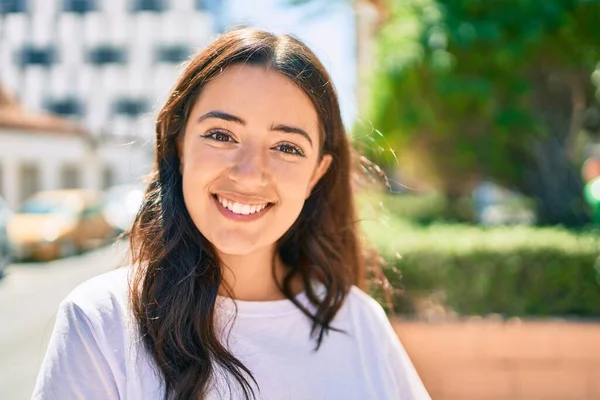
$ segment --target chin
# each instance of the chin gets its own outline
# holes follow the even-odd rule
[[[220,253],[223,254],[241,256],[248,255],[252,253],[255,249],[254,247],[249,246],[243,247],[245,246],[221,246],[215,245],[215,249]]]
[[[251,237],[246,235],[229,232],[220,234],[210,240],[212,244],[218,252],[231,255],[246,255],[252,253],[261,247],[258,242],[256,237]]]

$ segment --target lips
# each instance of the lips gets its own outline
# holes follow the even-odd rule
[[[241,196],[229,196],[231,195],[224,196],[220,194],[213,194],[212,196],[219,211],[228,218],[238,221],[253,221],[263,216],[275,204],[273,203],[264,201],[260,202],[241,202],[233,200],[232,197],[240,200]]]
[[[241,214],[246,215],[253,214],[262,210],[270,204],[269,202],[255,203],[238,202],[231,199],[218,194],[214,195],[221,205],[233,212],[237,214]]]

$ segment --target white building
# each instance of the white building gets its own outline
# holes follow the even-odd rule
[[[178,66],[210,41],[213,34],[222,29],[222,0],[0,0],[0,84],[26,108],[34,111],[43,110],[79,121],[93,134],[152,137],[152,114],[166,98],[179,73]]]
[[[26,197],[40,190],[50,190],[64,188],[77,188],[104,189],[117,184],[140,182],[141,178],[151,169],[151,150],[139,143],[120,143],[114,139],[99,144],[79,125],[67,120],[41,113],[30,113],[9,98],[0,88],[0,196],[4,197],[11,208],[16,209]]]

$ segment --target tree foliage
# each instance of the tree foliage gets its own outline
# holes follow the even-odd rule
[[[389,168],[395,164],[390,147],[397,153],[400,168],[411,165],[421,172],[420,177],[433,180],[449,197],[456,197],[470,190],[477,179],[490,178],[537,198],[542,221],[549,223],[579,224],[585,220],[581,199],[582,187],[577,168],[579,161],[577,141],[586,112],[595,102],[595,88],[591,77],[600,59],[600,0],[404,0],[388,0],[388,18],[377,36],[376,66],[371,83],[367,120],[384,136],[372,135],[359,125],[355,133],[371,150],[371,155]]]

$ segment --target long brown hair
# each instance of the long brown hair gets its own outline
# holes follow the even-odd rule
[[[365,288],[365,270],[357,233],[357,220],[351,185],[351,172],[353,164],[349,142],[343,126],[336,92],[324,67],[304,43],[290,35],[276,36],[267,32],[248,29],[238,29],[222,35],[192,59],[177,82],[157,119],[155,164],[141,209],[132,228],[130,243],[135,268],[130,293],[132,308],[144,345],[164,378],[165,398],[188,399],[204,398],[217,363],[240,384],[246,399],[256,395],[245,376],[256,382],[251,372],[224,347],[215,331],[215,307],[218,291],[223,282],[219,260],[213,247],[195,226],[184,204],[176,143],[178,136],[182,135],[191,109],[201,92],[202,86],[230,65],[242,63],[263,66],[286,76],[297,84],[310,98],[318,114],[320,125],[320,154],[332,154],[332,164],[306,201],[297,220],[277,244],[278,253],[289,271],[279,288],[312,322],[311,339],[318,333],[315,351],[319,348],[326,332],[337,329],[329,325],[342,305],[352,285]],[[296,273],[302,277],[307,297],[316,308],[314,316],[295,299],[290,285]],[[315,280],[326,288],[324,297],[315,294],[311,285]]]

